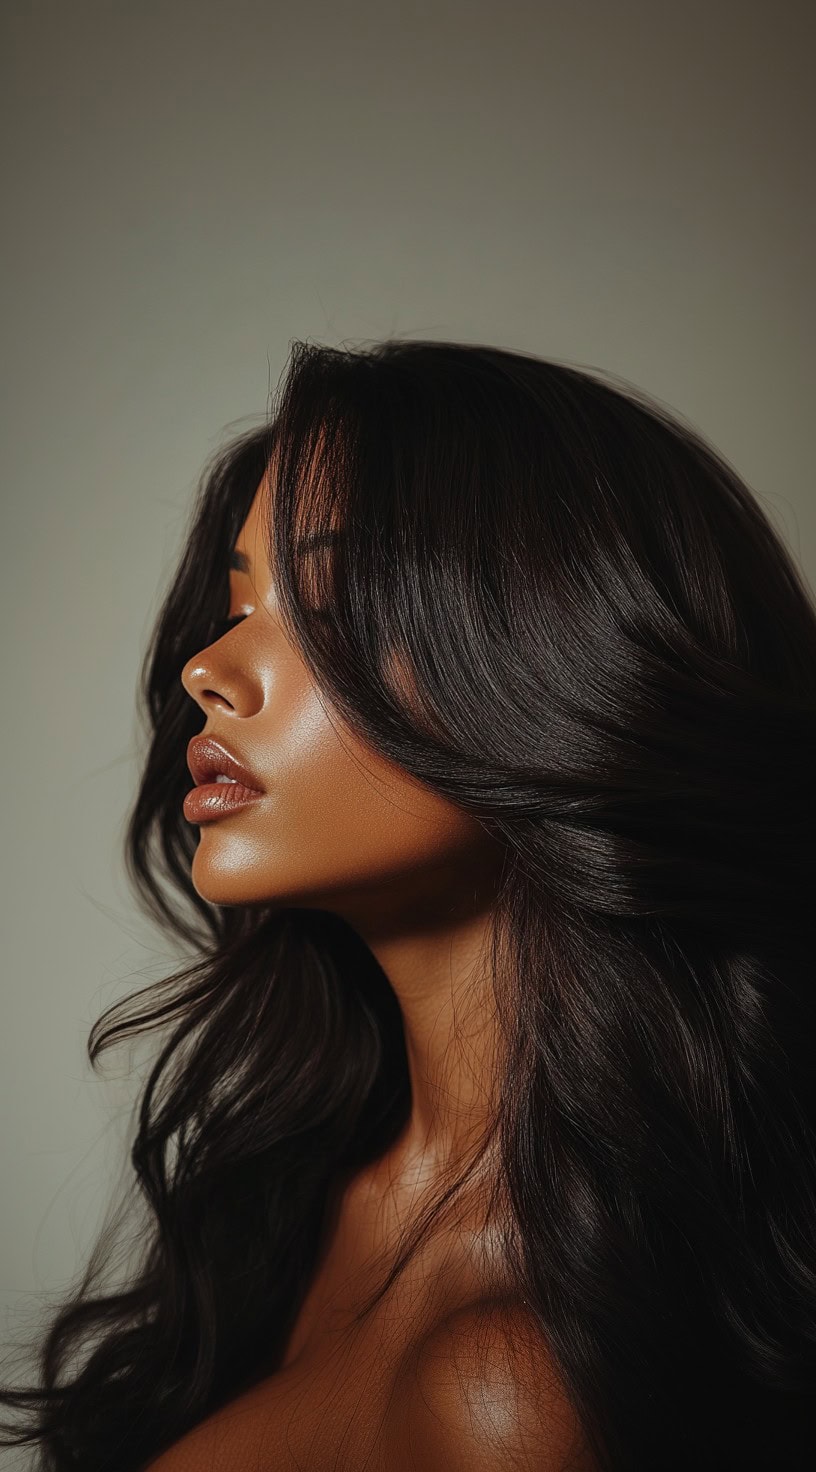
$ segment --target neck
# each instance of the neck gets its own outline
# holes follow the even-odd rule
[[[401,923],[392,915],[373,918],[370,905],[357,927],[387,976],[401,1007],[411,1087],[411,1115],[389,1155],[393,1167],[418,1183],[437,1180],[443,1171],[456,1168],[482,1138],[490,1117],[497,1073],[499,1036],[489,965],[492,914],[495,897],[495,873],[465,873],[457,866],[457,893],[450,893],[451,865],[444,876],[422,877],[423,895],[415,892],[403,907]],[[448,892],[441,891],[441,878],[448,879]]]

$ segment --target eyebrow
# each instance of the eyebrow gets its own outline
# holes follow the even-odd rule
[[[300,539],[297,545],[299,550],[309,549],[316,547],[332,545],[341,539],[342,534],[337,528],[320,532],[314,532]],[[230,569],[241,572],[250,573],[250,560],[243,552],[233,549],[230,554],[229,565]]]

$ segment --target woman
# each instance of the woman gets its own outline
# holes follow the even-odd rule
[[[748,488],[699,435],[631,387],[533,356],[483,346],[390,341],[362,351],[296,344],[269,423],[235,441],[213,462],[145,664],[144,692],[152,738],[127,837],[130,870],[153,915],[194,950],[183,971],[105,1013],[89,1038],[90,1056],[138,1029],[171,1028],[142,1094],[132,1158],[145,1216],[143,1256],[125,1287],[100,1286],[101,1244],[74,1299],[59,1310],[42,1347],[40,1386],[5,1391],[4,1404],[30,1416],[13,1443],[37,1442],[41,1469],[231,1469],[644,1469],[805,1468],[816,1456],[816,1032],[808,909],[813,891],[816,611],[790,557]]]

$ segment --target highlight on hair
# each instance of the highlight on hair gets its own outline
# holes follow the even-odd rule
[[[214,640],[228,608],[227,558],[264,472],[270,472],[268,547],[278,578],[281,613],[328,701],[378,750],[477,818],[506,851],[493,932],[493,981],[507,1049],[490,1135],[511,1285],[535,1315],[604,1472],[816,1466],[816,1028],[810,910],[815,887],[816,611],[811,593],[759,502],[732,467],[674,412],[611,375],[481,344],[393,340],[343,349],[296,342],[267,420],[214,455],[203,477],[186,544],[145,657],[142,692],[150,739],[126,840],[129,871],[147,911],[191,952],[189,965],[110,1008],[90,1031],[90,1062],[123,1037],[168,1028],[138,1102],[132,1156],[131,1203],[147,1213],[141,1257],[126,1285],[103,1284],[113,1245],[103,1233],[81,1282],[44,1333],[37,1386],[4,1389],[6,1445],[37,1444],[42,1472],[133,1472],[247,1384],[275,1371],[313,1268],[329,1203],[347,1174],[386,1151],[410,1114],[409,1082],[400,1010],[386,977],[359,935],[329,911],[277,906],[212,906],[195,893],[189,871],[198,836],[182,816],[186,744],[203,722],[179,681],[185,661]],[[412,1234],[382,1293],[457,1193],[455,1183]],[[344,534],[329,558],[299,558],[304,533],[319,547],[339,519]]]

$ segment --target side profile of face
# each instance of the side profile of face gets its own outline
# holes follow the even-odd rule
[[[261,481],[234,547],[236,568],[230,572],[230,618],[239,618],[224,635],[190,659],[181,673],[182,686],[207,716],[200,734],[220,742],[251,774],[264,794],[248,805],[202,822],[191,875],[198,894],[216,904],[276,903],[329,909],[360,926],[393,920],[402,909],[444,912],[457,888],[473,891],[473,877],[495,872],[496,850],[478,822],[373,750],[343,722],[286,635],[277,611],[275,582],[265,549],[266,479]]]

